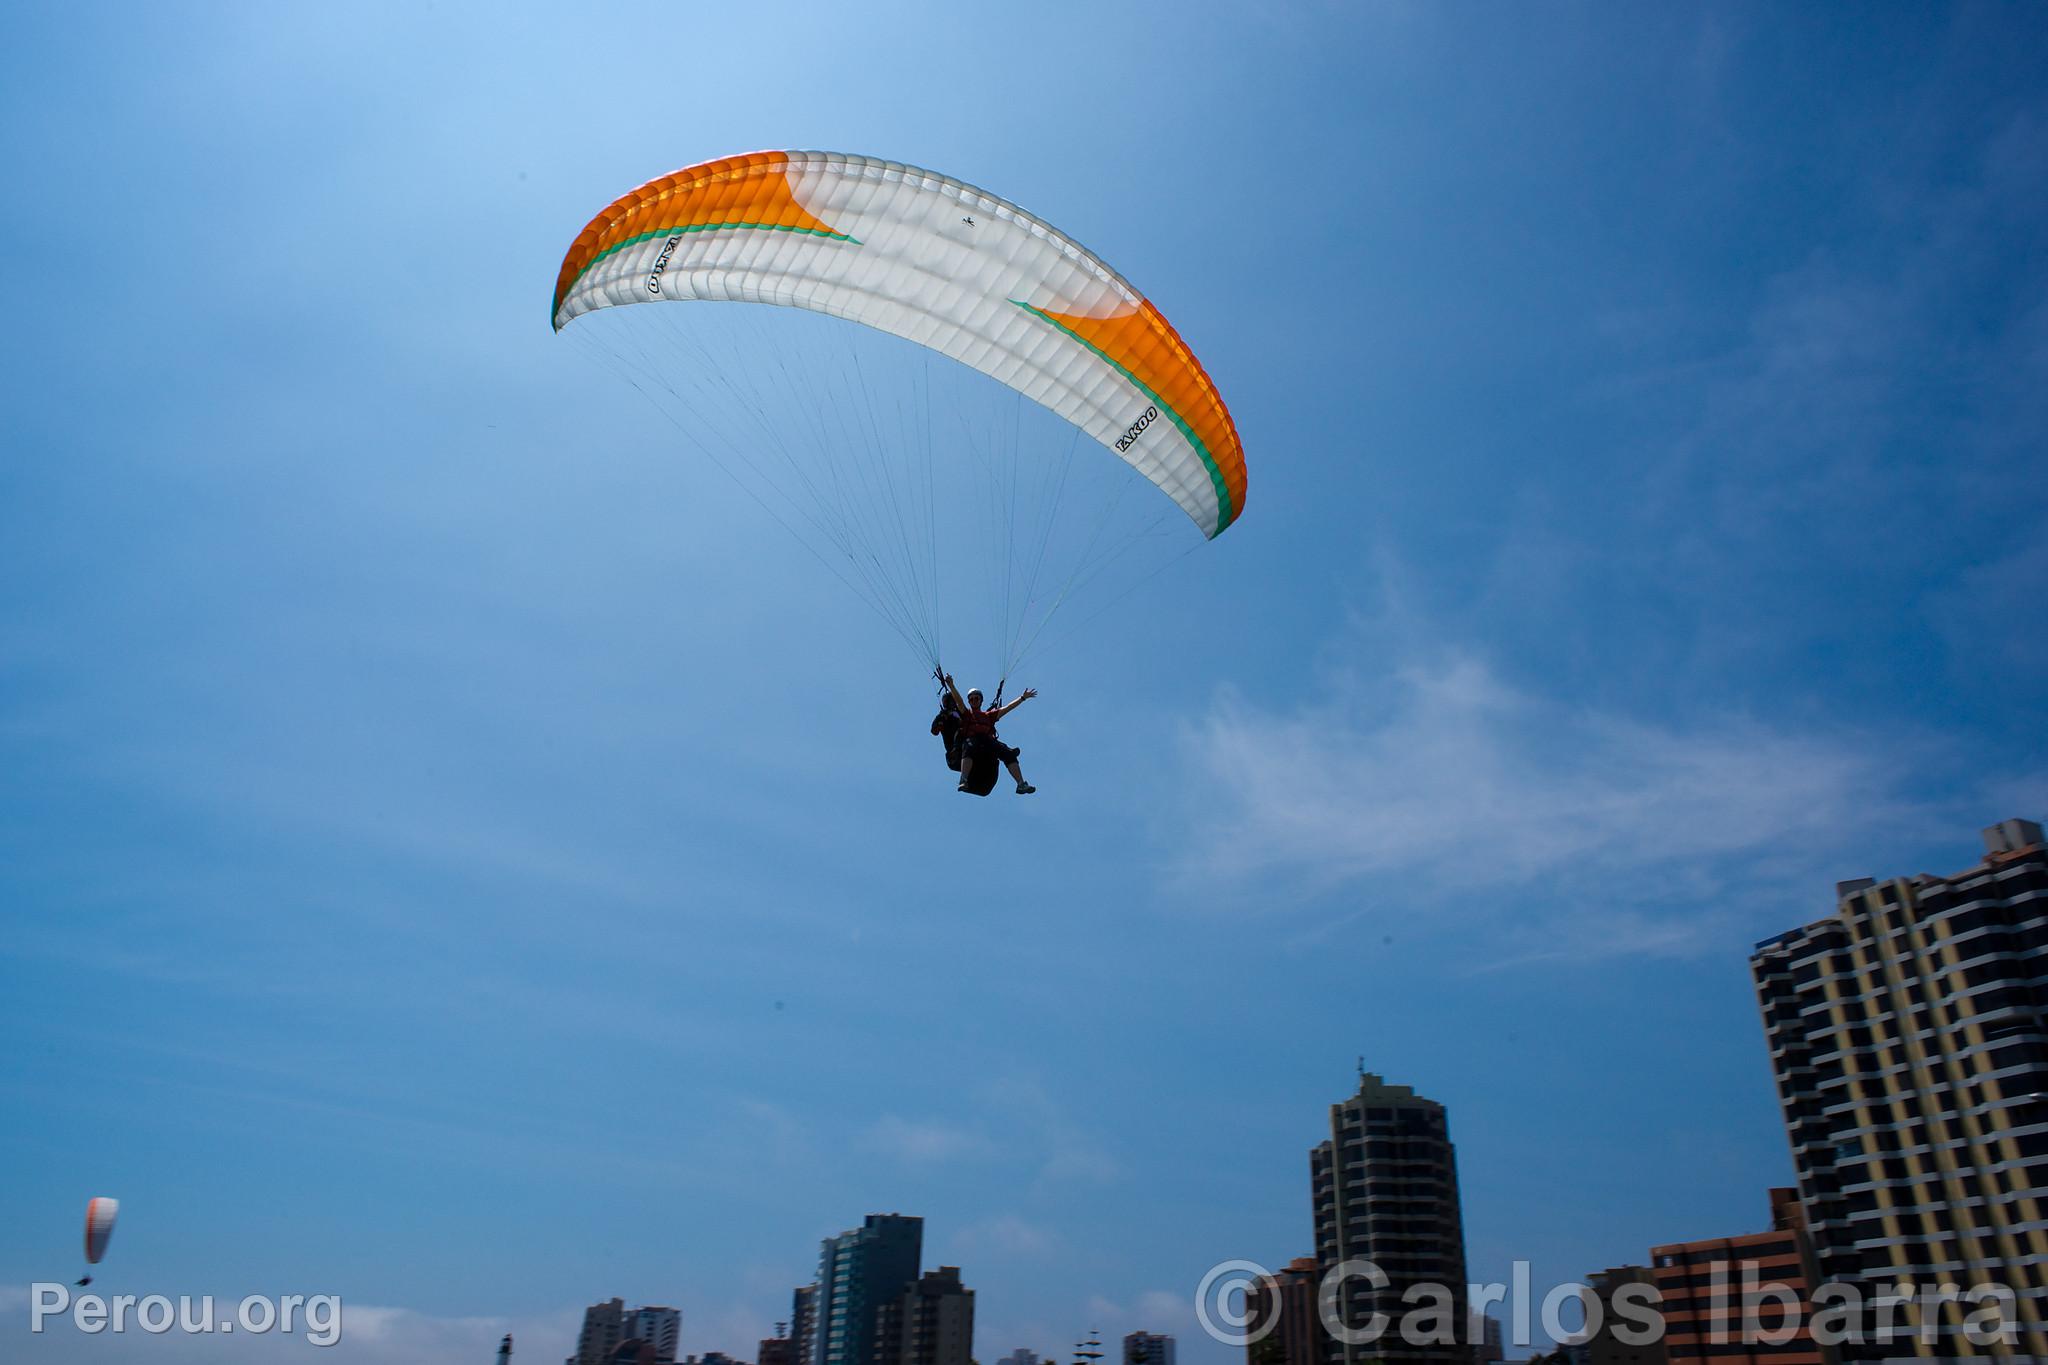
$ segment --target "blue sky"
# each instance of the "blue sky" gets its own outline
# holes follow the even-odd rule
[[[80,5],[0,18],[1,241],[14,266],[0,493],[0,1143],[0,1329],[28,1360],[286,1358],[304,1344],[26,1336],[26,1285],[75,1275],[78,1211],[97,1192],[125,1200],[107,1283],[115,1292],[340,1293],[351,1306],[341,1360],[482,1359],[512,1329],[526,1358],[560,1357],[580,1305],[615,1294],[684,1307],[686,1348],[752,1355],[827,1235],[881,1209],[924,1214],[928,1264],[959,1263],[978,1294],[978,1355],[1061,1350],[1087,1328],[1175,1330],[1191,1365],[1235,1354],[1196,1339],[1187,1299],[1209,1264],[1310,1251],[1306,1156],[1357,1060],[1451,1106],[1473,1277],[1570,1278],[1675,1239],[1754,1230],[1789,1169],[1745,969],[1751,941],[1828,912],[1834,879],[1965,867],[1982,824],[2048,809],[2043,437],[2048,431],[2048,113],[2041,20],[2025,8],[1304,6],[1252,11],[1034,7],[200,7]],[[755,147],[829,147],[928,165],[993,189],[1074,232],[1158,301],[1202,355],[1237,416],[1252,476],[1242,522],[1032,666],[1044,697],[1009,723],[1042,795],[958,801],[923,731],[929,697],[899,644],[631,393],[603,382],[542,320],[560,253],[598,205],[684,163]]]

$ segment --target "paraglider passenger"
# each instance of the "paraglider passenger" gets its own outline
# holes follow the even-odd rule
[[[1025,780],[1018,765],[1020,750],[1004,744],[997,735],[995,722],[1036,695],[1035,689],[1026,688],[1015,700],[987,710],[983,710],[983,695],[979,689],[970,689],[962,702],[951,675],[943,677],[950,696],[956,700],[959,712],[959,732],[961,740],[960,790],[968,790],[971,771],[976,762],[1002,762],[1016,782],[1016,792],[1021,795],[1034,793],[1037,789]]]

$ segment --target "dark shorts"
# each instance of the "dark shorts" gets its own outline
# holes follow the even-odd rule
[[[967,739],[965,747],[965,755],[974,759],[993,758],[998,761],[1014,761],[1020,756],[1021,750],[1004,744],[994,737],[977,736]]]

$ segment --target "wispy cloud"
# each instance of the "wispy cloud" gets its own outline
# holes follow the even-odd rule
[[[965,1253],[991,1253],[999,1257],[1027,1258],[1048,1256],[1060,1247],[1060,1239],[1053,1231],[1013,1214],[1003,1214],[962,1227],[952,1240],[955,1247]]]
[[[1642,866],[1740,850],[1836,828],[1850,813],[1869,819],[1881,758],[1844,741],[1787,733],[1735,716],[1685,730],[1544,701],[1511,688],[1476,658],[1402,668],[1378,694],[1348,677],[1337,700],[1273,713],[1226,695],[1188,733],[1189,755],[1210,779],[1227,815],[1205,832],[1207,872],[1236,876],[1295,873],[1323,883],[1436,866],[1433,877],[1474,886],[1516,882],[1593,859],[1609,866]]]
[[[989,1108],[991,1123],[1014,1135],[1018,1146],[1036,1158],[1039,1181],[1042,1185],[1093,1184],[1114,1180],[1119,1172],[1118,1164],[1041,1082],[1030,1077],[1012,1076],[986,1085],[981,1093]]]
[[[1854,833],[1915,822],[1922,814],[1897,791],[1898,746],[1849,733],[1801,733],[1732,714],[1687,724],[1650,722],[1618,711],[1563,703],[1516,688],[1480,659],[1464,653],[1400,667],[1375,684],[1361,669],[1340,673],[1329,698],[1274,710],[1226,693],[1185,734],[1187,762],[1203,777],[1192,865],[1201,881],[1242,889],[1255,884],[1298,899],[1342,890],[1367,902],[1342,913],[1356,920],[1384,898],[1403,912],[1494,919],[1502,891],[1544,923],[1537,957],[1686,952],[1704,939],[1725,939],[1725,924],[1699,915],[1718,887],[1794,856],[1808,860]]]
[[[907,1162],[919,1163],[952,1160],[981,1154],[989,1148],[986,1140],[958,1126],[932,1121],[912,1121],[890,1113],[871,1124],[863,1136],[864,1146]]]

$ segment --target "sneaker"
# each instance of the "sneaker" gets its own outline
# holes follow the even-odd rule
[[[1019,783],[1016,788],[1016,793],[1020,795],[1034,794],[1038,788],[1028,783]]]

